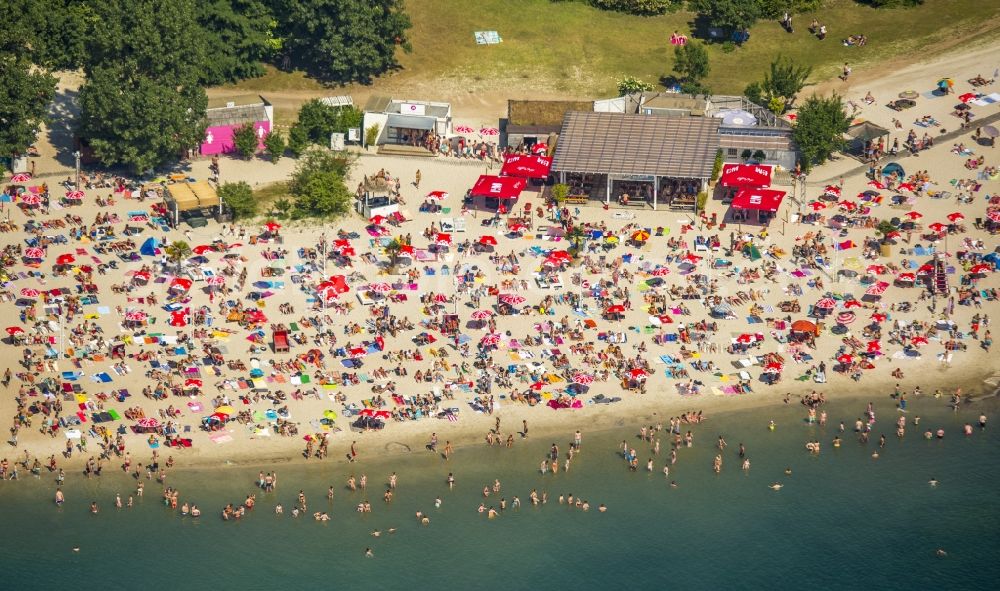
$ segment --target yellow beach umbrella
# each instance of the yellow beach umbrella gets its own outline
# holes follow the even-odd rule
[[[216,413],[230,415],[235,414],[235,410],[232,406],[226,405],[222,405],[224,406],[217,407],[214,412]]]

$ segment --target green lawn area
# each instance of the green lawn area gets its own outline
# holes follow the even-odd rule
[[[435,95],[454,96],[464,92],[579,96],[584,97],[611,96],[617,76],[632,74],[655,84],[672,70],[673,53],[668,38],[673,30],[690,33],[692,13],[681,13],[645,18],[600,11],[581,3],[544,0],[476,0],[405,0],[414,26],[410,34],[414,52],[400,55],[401,70],[377,81],[367,92],[410,90],[414,95],[436,89]],[[993,38],[1000,29],[1000,2],[976,0],[927,0],[923,6],[912,9],[874,10],[850,0],[829,0],[826,7],[814,14],[795,14],[796,33],[787,35],[776,22],[762,22],[752,29],[749,43],[727,54],[719,44],[709,47],[712,72],[706,84],[716,93],[740,93],[749,81],[759,79],[774,55],[783,54],[814,66],[815,80],[832,78],[846,60],[856,69],[892,58],[925,55],[960,39],[962,44]],[[316,91],[320,85],[300,74],[272,72],[267,76],[237,85],[244,90],[269,91]],[[497,30],[504,41],[498,46],[476,46],[473,31]],[[813,16],[828,26],[828,38],[822,42],[809,35],[807,27]],[[839,42],[850,34],[867,34],[869,42],[865,48],[846,48]]]
[[[288,190],[288,184],[285,182],[276,182],[260,186],[261,187],[254,189],[253,194],[258,203],[257,215],[267,215],[273,205],[273,203],[279,199],[284,198],[293,201]]]

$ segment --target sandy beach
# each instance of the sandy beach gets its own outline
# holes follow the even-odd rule
[[[731,224],[722,230],[684,213],[589,206],[566,209],[574,222],[616,237],[617,246],[604,248],[605,238],[588,243],[583,261],[557,267],[561,287],[540,287],[535,279],[549,251],[566,250],[571,241],[549,239],[557,220],[532,214],[532,229],[521,237],[482,223],[491,212],[462,210],[462,197],[485,168],[482,163],[359,155],[351,186],[382,171],[399,180],[411,220],[385,229],[423,250],[431,241],[423,233],[446,218],[465,217],[466,232],[451,232],[453,245],[436,260],[398,266],[394,275],[386,275],[387,257],[358,215],[324,227],[282,221],[277,243],[259,222],[168,231],[129,216],[151,207],[108,189],[85,190],[80,204],[50,208],[5,202],[8,283],[0,307],[10,327],[22,327],[30,344],[7,338],[3,365],[14,374],[0,403],[0,417],[18,416],[17,394],[22,395],[24,425],[4,456],[60,457],[60,465],[75,466],[100,453],[92,416],[114,409],[121,419],[99,423],[136,459],[150,456],[149,433],[134,433],[126,408],[158,420],[157,448],[184,466],[303,460],[304,437],[327,438],[332,460],[341,461],[354,441],[361,456],[421,450],[433,433],[457,446],[479,444],[499,416],[501,437],[518,433],[526,420],[532,433],[596,429],[701,410],[704,414],[772,405],[816,391],[831,399],[891,395],[894,389],[976,393],[994,388],[991,355],[969,332],[976,323],[980,339],[1000,306],[983,296],[981,306],[949,304],[972,262],[958,259],[959,252],[985,256],[997,247],[996,237],[974,227],[1000,185],[982,170],[997,164],[994,150],[971,139],[972,128],[960,137],[896,160],[909,176],[925,170],[929,183],[912,192],[876,189],[883,199],[857,203],[873,219],[919,214],[923,228],[959,213],[952,232],[928,241],[920,230],[898,236],[889,257],[864,254],[871,223],[831,230],[827,220],[836,214],[856,215],[833,199],[810,224],[798,222],[831,183],[838,186],[840,203],[873,188],[861,162],[843,157],[810,173],[803,203],[787,198],[769,227]],[[966,81],[980,74],[990,79],[1000,52],[993,47],[909,68],[840,90],[859,105],[870,91],[876,99],[856,116],[888,127],[901,144],[910,130],[937,135],[959,129],[960,120],[950,114],[962,93],[1000,91],[1000,82],[974,89]],[[130,237],[135,249],[149,237],[198,245],[226,245],[226,250],[209,249],[188,269],[235,270],[221,295],[201,281],[173,295],[178,308],[190,310],[183,327],[172,326],[167,304],[174,266],[161,267],[159,254],[128,262],[101,248]],[[87,229],[113,230],[114,240],[74,239],[48,246],[40,264],[25,266],[26,224],[77,216]],[[933,301],[920,298],[922,287],[903,287],[896,277],[931,261],[930,247],[944,256],[950,293]],[[315,264],[299,250],[316,248],[323,235],[329,246],[338,230],[357,233],[351,267]],[[265,183],[285,176],[292,165],[223,160],[222,179]],[[835,294],[833,313],[821,319],[814,346],[795,346],[788,340],[790,323],[807,317],[810,307]],[[372,348],[374,308],[388,304],[387,314],[414,326],[384,337],[384,349]],[[331,275],[350,275],[348,292],[317,311],[315,286]],[[65,287],[73,297],[82,283],[94,284],[97,302],[78,304],[70,319],[64,296],[23,295]],[[457,313],[461,332],[469,338],[466,357],[429,321]],[[41,406],[60,398],[63,416],[80,414],[88,421],[47,431]],[[268,317],[256,327],[229,321],[218,305],[229,299]],[[383,429],[360,431],[347,411],[367,408],[392,412]],[[476,391],[476,348],[486,334],[496,334],[499,346],[482,354],[491,391]],[[858,381],[834,369],[848,339],[860,343]],[[811,240],[829,249],[823,266],[792,262],[794,251]],[[271,350],[273,324],[298,325],[288,354]],[[233,407],[232,420],[216,432],[201,429],[202,420],[222,405]],[[902,90],[919,92],[916,107],[900,114],[883,106]],[[418,208],[430,191],[445,191],[448,213],[421,213]],[[520,294],[525,314],[497,315],[498,294]],[[358,297],[372,283],[396,285],[389,297],[365,306]],[[391,381],[400,398],[438,396],[427,405],[402,402],[383,392],[384,407],[369,403]],[[91,444],[65,460],[66,432],[75,430]],[[955,79],[955,95],[930,96],[939,72]],[[169,422],[191,447],[167,448],[161,429]],[[34,187],[46,181],[54,202],[64,195],[58,176],[16,183]],[[493,311],[494,333],[470,323],[473,310]],[[750,242],[765,256],[756,261],[726,247]],[[226,363],[211,367],[200,359],[204,347],[215,347]],[[536,193],[525,192],[517,205],[531,212],[544,205]],[[974,278],[978,292],[999,287],[994,272]],[[976,122],[1000,112],[994,103],[972,107]],[[732,313],[713,318],[709,296],[727,302]],[[862,298],[874,280],[890,284],[881,298]],[[705,216],[723,218],[728,206],[710,198]],[[495,253],[472,251],[483,235],[496,238]],[[361,368],[346,369],[341,362],[361,345]],[[762,383],[767,364],[780,364],[778,384]],[[594,380],[568,397],[568,386],[579,373]],[[240,383],[258,363],[257,394]],[[39,229],[35,236],[66,235],[75,225]],[[718,249],[697,250],[695,237],[717,238]],[[647,311],[644,295],[661,295],[659,314]],[[45,299],[62,302],[63,314],[46,316]],[[125,325],[128,311],[146,313],[147,323]],[[142,395],[159,384],[170,393],[158,401]],[[624,390],[622,380],[632,368],[646,373]],[[539,395],[538,404],[511,401],[511,393]],[[279,436],[273,410],[296,434]],[[208,162],[195,162],[190,176],[204,180]],[[320,382],[340,382],[344,373],[360,383],[321,388]],[[57,275],[52,266],[65,253],[75,258]],[[647,287],[656,269],[664,269],[662,288]],[[262,330],[261,348],[253,353],[247,336]],[[143,267],[150,270],[150,283],[140,286],[133,278]],[[913,120],[928,115],[940,125],[914,128]],[[582,287],[608,281],[600,299]],[[798,300],[800,312],[782,312],[779,302]],[[691,288],[699,297],[686,300],[668,290]],[[396,420],[418,406],[428,418]],[[54,390],[50,395],[30,386],[48,378]],[[628,301],[619,320],[603,311]],[[982,154],[986,163],[972,171],[965,162]],[[115,342],[124,343],[125,359],[111,357]],[[633,243],[631,235],[647,227],[650,239]],[[212,316],[211,326],[195,324],[200,310]],[[751,349],[727,352],[743,335]],[[412,358],[395,362],[385,355],[406,350]],[[97,214],[116,214],[115,222],[94,224]],[[323,353],[318,365],[303,357],[315,348]],[[437,342],[417,345],[414,339],[426,331]],[[870,340],[881,341],[878,356],[863,348]],[[611,404],[593,403],[596,395],[622,398]],[[191,337],[182,353],[173,337],[185,335]],[[236,275],[246,270],[246,287],[236,290]],[[584,295],[576,310],[566,301],[571,294]],[[968,155],[951,153],[958,142],[973,150]],[[21,317],[29,307],[32,299],[37,322]],[[880,338],[864,336],[871,324],[879,325]],[[317,337],[318,322],[337,337]],[[517,274],[497,271],[516,259]],[[432,373],[430,381],[416,383],[417,371]],[[465,270],[471,289],[456,289]],[[474,290],[482,290],[480,306],[471,306]],[[358,334],[345,334],[348,323],[359,323]],[[479,411],[491,395],[494,413]],[[245,297],[251,291],[272,293],[256,300]],[[964,179],[979,188],[965,190],[955,185]],[[560,400],[571,408],[551,409],[548,402]],[[126,224],[144,231],[125,238]],[[850,241],[856,246],[839,251],[832,246]],[[31,362],[20,365],[25,348],[31,351]],[[230,369],[230,362],[242,361],[247,369]],[[846,312],[843,330],[831,331]],[[815,380],[821,362],[825,381]],[[114,206],[97,205],[111,195]],[[907,254],[919,244],[924,255]],[[888,268],[868,273],[871,264]]]

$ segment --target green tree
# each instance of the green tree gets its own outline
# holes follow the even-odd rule
[[[298,189],[295,194],[294,217],[300,218],[309,217],[337,217],[350,213],[353,195],[347,188],[343,177],[331,171],[312,173],[302,183],[298,184]]]
[[[290,128],[287,146],[290,152],[297,157],[304,153],[309,144],[308,130],[302,125],[296,123]]]
[[[651,91],[654,85],[630,75],[627,75],[615,82],[620,96],[623,96],[639,92]]]
[[[258,203],[249,184],[243,181],[232,183],[224,183],[218,188],[217,193],[220,198],[233,212],[234,218],[239,219],[251,218],[257,215],[258,209]]]
[[[907,8],[922,5],[925,0],[855,0],[862,4],[867,4],[875,8],[896,8],[905,7]]]
[[[236,150],[246,159],[252,159],[259,147],[259,139],[256,131],[252,123],[247,123],[235,129],[233,133],[233,140]]]
[[[284,154],[286,145],[281,133],[274,129],[273,128],[264,139],[264,149],[273,163],[277,163]]]
[[[761,0],[689,0],[688,5],[689,9],[696,12],[712,26],[721,28],[731,31],[740,31],[751,28],[762,16],[762,5]]]
[[[79,94],[80,114],[78,129],[79,135],[88,140],[98,158],[107,165],[124,165],[139,173],[174,158],[189,148],[197,145],[204,134],[207,97],[198,83],[202,51],[192,0],[92,0],[95,17],[94,31],[89,48],[91,57],[85,68],[87,79]]]
[[[787,103],[791,103],[806,84],[807,80],[812,72],[812,67],[796,64],[790,59],[780,56],[771,62],[769,70],[764,77],[761,87],[770,97],[783,97]]]
[[[568,185],[561,183],[557,183],[552,186],[550,194],[553,200],[558,204],[562,204],[568,196],[570,189]]]
[[[6,0],[4,4],[4,34],[0,40],[0,54],[10,53],[29,60],[40,67],[50,69],[75,69],[82,65],[87,55],[86,45],[92,22],[92,12],[89,0]]]
[[[294,217],[335,217],[343,215],[351,211],[354,195],[347,187],[345,180],[350,169],[352,162],[346,154],[333,152],[323,148],[313,148],[303,153],[289,182],[289,189],[295,199],[293,211]]]
[[[192,254],[192,250],[189,244],[184,241],[174,241],[165,247],[165,253],[168,259],[176,264],[176,271],[179,275],[181,268],[183,261]]]
[[[616,11],[634,15],[649,16],[663,14],[669,12],[675,11],[683,5],[683,0],[589,0],[592,5],[600,9]]]
[[[363,117],[363,112],[355,107],[351,106],[336,107],[325,104],[316,99],[305,102],[299,111],[297,123],[305,130],[311,143],[328,144],[331,133],[347,133],[349,128],[361,128]]]
[[[822,164],[834,152],[843,148],[845,143],[843,137],[850,124],[850,119],[845,110],[840,96],[835,94],[826,98],[815,96],[808,98],[798,111],[793,137],[803,158],[803,167],[807,170],[816,164]]]
[[[202,40],[205,47],[205,57],[201,69],[201,82],[209,86],[260,76],[265,72],[262,63],[272,56],[272,31],[276,24],[266,3],[259,0],[198,0],[197,5],[197,19]]]
[[[11,54],[0,54],[0,154],[8,155],[25,153],[28,147],[34,143],[41,124],[45,121],[48,107],[54,96],[56,81],[54,77],[44,72],[35,70],[26,59],[20,59]]]
[[[280,217],[287,217],[292,210],[295,205],[289,199],[283,198],[275,200],[274,205],[275,209],[279,212]]]
[[[408,52],[411,48],[405,33],[412,25],[404,11],[403,0],[275,0],[275,12],[280,18],[280,32],[286,54],[292,63],[318,78],[340,82],[357,82],[368,83],[376,76],[397,67],[396,54],[397,46]]]
[[[674,51],[674,63],[673,70],[679,77],[681,83],[692,83],[697,84],[708,75],[710,68],[708,54],[704,45],[696,41],[691,41],[683,45],[675,46]]]
[[[761,83],[755,81],[748,84],[743,93],[746,98],[751,102],[760,106],[762,106],[765,98]]]

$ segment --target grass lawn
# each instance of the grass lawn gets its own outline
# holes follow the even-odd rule
[[[408,91],[414,97],[458,96],[463,93],[500,93],[497,97],[561,95],[568,97],[613,96],[616,78],[629,73],[655,84],[672,70],[673,54],[668,38],[673,30],[690,33],[692,14],[686,12],[646,18],[596,10],[582,3],[541,0],[405,0],[414,25],[410,34],[414,52],[400,55],[401,70],[377,81],[363,93]],[[740,93],[748,82],[759,79],[774,56],[782,53],[814,67],[814,80],[831,79],[846,60],[856,69],[892,58],[916,56],[960,40],[963,44],[994,37],[1000,29],[1000,2],[976,0],[927,0],[923,6],[912,9],[874,10],[850,0],[829,0],[826,7],[814,14],[795,14],[796,33],[786,34],[776,22],[762,22],[752,29],[750,42],[727,54],[720,45],[710,45],[711,73],[706,83],[715,93]],[[236,85],[242,90],[282,92],[318,91],[322,86],[301,74],[271,71],[267,76]],[[476,46],[473,31],[497,30],[504,41],[498,46]],[[809,35],[807,27],[814,16],[828,27],[828,38],[822,42]],[[863,32],[870,40],[865,48],[843,47],[840,39]]]
[[[258,215],[267,215],[272,207],[274,202],[282,198],[286,198],[290,201],[294,201],[290,195],[288,190],[288,186],[286,182],[276,182],[260,186],[253,191],[254,198],[258,201],[258,207],[257,209]]]

